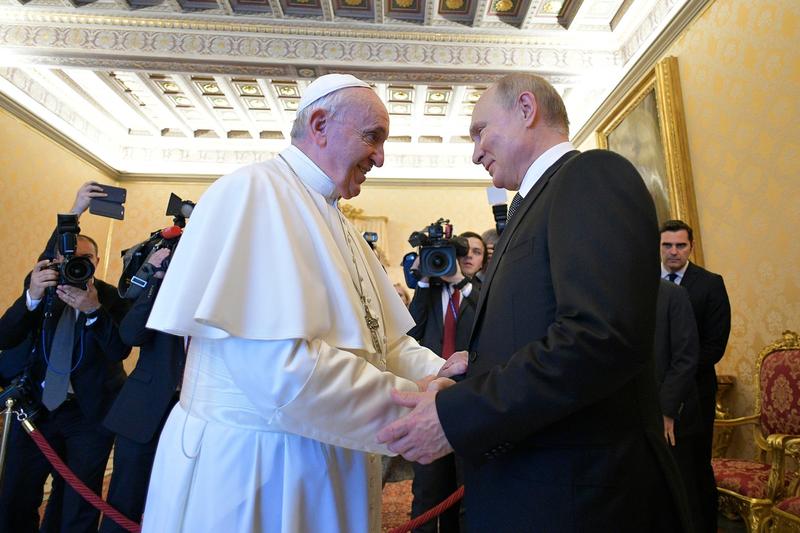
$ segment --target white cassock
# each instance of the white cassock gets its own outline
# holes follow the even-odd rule
[[[147,325],[153,329],[192,337],[179,404],[172,411],[161,436],[151,478],[144,517],[143,533],[254,532],[380,532],[381,490],[379,454],[393,455],[374,437],[380,428],[409,411],[391,403],[390,389],[418,390],[413,380],[437,373],[444,361],[404,334],[414,324],[369,246],[337,209],[333,182],[296,147],[289,147],[272,161],[248,166],[216,181],[199,201],[170,265]],[[379,323],[377,350],[365,319],[365,304]]]

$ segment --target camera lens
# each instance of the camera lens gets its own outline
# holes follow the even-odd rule
[[[455,251],[453,247],[448,246],[446,247],[427,249],[423,248],[421,256],[421,271],[425,276],[432,277],[440,277],[455,274],[456,268]]]
[[[62,268],[62,273],[65,281],[69,284],[83,284],[89,280],[94,274],[94,266],[91,261],[84,257],[73,257],[66,262]]]

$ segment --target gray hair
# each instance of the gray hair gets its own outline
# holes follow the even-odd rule
[[[339,89],[316,100],[297,113],[290,134],[292,140],[296,140],[304,138],[308,133],[308,122],[312,114],[316,111],[321,109],[327,112],[328,117],[334,117],[341,109],[346,102],[347,94],[343,89]]]
[[[531,92],[534,96],[539,107],[543,111],[542,115],[546,124],[567,136],[569,129],[569,122],[565,106],[561,97],[552,85],[542,77],[524,73],[514,73],[504,77],[496,83],[496,88],[499,102],[506,109],[513,109],[520,94],[524,92]]]

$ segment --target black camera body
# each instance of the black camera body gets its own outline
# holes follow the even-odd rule
[[[0,391],[0,406],[5,407],[7,399],[15,400],[14,411],[24,411],[28,419],[33,419],[40,410],[41,405],[34,395],[32,381],[26,372],[23,373],[14,378],[8,386]]]
[[[64,260],[59,263],[54,263],[47,267],[59,273],[58,284],[74,286],[86,290],[88,281],[94,276],[95,269],[94,264],[87,258],[75,255],[77,246],[77,237],[80,232],[77,215],[71,214],[59,214],[57,222],[57,241],[58,251]]]
[[[147,286],[151,277],[158,271],[166,271],[173,253],[179,242],[182,235],[182,231],[195,206],[194,202],[183,200],[175,194],[171,193],[166,212],[167,216],[173,216],[173,226],[152,232],[148,239],[122,251],[124,267],[118,285],[118,293],[124,298],[135,300]],[[158,268],[149,263],[149,259],[154,253],[163,248],[170,249],[170,255],[164,259]]]
[[[409,237],[408,242],[414,247],[419,247],[419,267],[418,274],[419,278],[427,277],[433,282],[439,282],[441,277],[451,276],[457,272],[458,267],[457,258],[468,254],[468,244],[464,238],[452,237],[452,225],[446,219],[439,219],[421,231],[415,231]]]

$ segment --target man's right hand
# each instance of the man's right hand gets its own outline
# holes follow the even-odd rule
[[[676,441],[674,431],[674,419],[665,415],[662,415],[664,424],[664,436],[668,444],[674,447],[676,445]]]
[[[102,187],[97,183],[93,181],[90,181],[83,184],[79,189],[76,195],[75,201],[70,211],[72,213],[79,216],[88,209],[92,198],[102,198],[108,195],[102,191]]]
[[[420,258],[417,256],[410,268],[411,271],[419,271]],[[417,281],[420,281],[424,283],[429,283],[430,281],[429,277],[425,276],[426,277],[422,277]]]
[[[162,279],[165,275],[165,271],[161,269],[163,261],[170,255],[170,249],[166,248],[161,248],[149,256],[148,263],[150,264],[158,270],[153,274],[153,278]]]
[[[48,287],[56,287],[58,280],[58,272],[49,268],[51,260],[43,260],[36,263],[31,274],[31,278],[29,288],[29,295],[32,300],[41,300],[44,296],[45,292]]]

